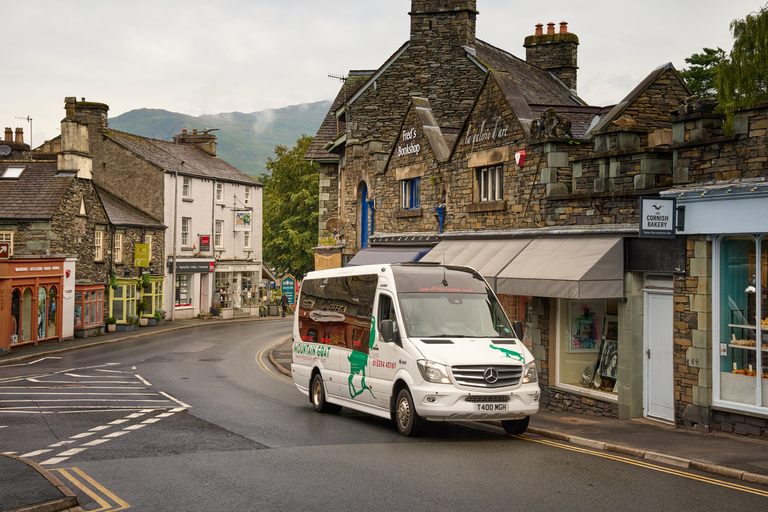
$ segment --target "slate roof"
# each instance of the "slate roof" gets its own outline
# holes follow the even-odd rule
[[[135,227],[142,227],[158,229],[166,229],[167,226],[157,221],[145,213],[137,209],[103,189],[99,187],[95,187],[110,222],[112,224],[116,226]]]
[[[552,74],[509,53],[476,38],[476,46],[474,54],[479,61],[489,69],[510,73],[520,89],[525,100],[530,104],[544,104],[552,106],[559,105],[587,105],[579,97]],[[472,51],[468,48],[468,54],[473,55]]]
[[[330,161],[334,162],[338,161],[339,155],[325,151],[324,146],[330,141],[336,139],[339,134],[337,130],[337,122],[336,113],[349,99],[374,73],[374,71],[350,71],[341,88],[309,147],[305,153],[304,158],[310,160]]]
[[[260,182],[220,159],[212,156],[194,145],[163,141],[126,133],[108,128],[102,131],[104,136],[166,172],[206,179],[211,179],[254,186],[264,186]]]
[[[57,161],[50,162],[25,162],[26,167],[18,179],[0,179],[0,219],[25,220],[50,220],[70,186],[74,176],[56,176],[58,167]],[[0,162],[0,176],[10,166],[18,166],[20,162]]]

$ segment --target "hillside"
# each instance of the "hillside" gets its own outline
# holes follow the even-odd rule
[[[314,136],[331,105],[330,100],[315,103],[298,105],[245,114],[238,112],[210,115],[206,114],[197,117],[158,109],[139,109],[130,111],[109,120],[109,127],[118,130],[156,139],[169,141],[185,127],[191,132],[194,127],[198,129],[219,128],[213,134],[217,135],[217,156],[247,174],[256,177],[263,175],[266,171],[265,165],[268,158],[274,158],[274,149],[277,144],[292,147],[300,136],[304,134]]]

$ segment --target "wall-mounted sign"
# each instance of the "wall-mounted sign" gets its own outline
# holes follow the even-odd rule
[[[235,211],[235,231],[251,232],[251,211]]]
[[[150,245],[148,244],[135,244],[134,249],[134,267],[148,267],[149,263]]]
[[[210,250],[210,235],[201,235],[200,238],[200,251],[203,252],[209,252]]]
[[[474,130],[472,124],[468,125],[464,144],[471,144],[473,150],[476,143],[484,141],[499,139],[508,135],[508,126],[502,126],[503,117],[499,116],[494,120],[488,122],[484,120],[478,130],[477,126]]]
[[[420,151],[420,144],[414,142],[417,133],[416,128],[412,128],[403,131],[401,139],[404,145],[398,145],[397,150],[397,157],[413,154],[418,154]]]
[[[517,165],[521,167],[525,166],[524,165],[525,160],[526,156],[526,151],[524,150],[520,150],[522,151],[517,151],[515,154],[515,160]]]
[[[641,198],[640,203],[640,215],[639,238],[674,238],[676,234],[676,198]]]
[[[214,272],[215,262],[211,261],[202,260],[200,261],[176,262],[176,274],[191,273],[205,273]],[[173,261],[168,261],[168,272],[173,273]]]
[[[10,243],[8,242],[0,242],[0,259],[8,259],[10,256]]]

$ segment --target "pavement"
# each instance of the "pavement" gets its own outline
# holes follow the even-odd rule
[[[583,449],[624,456],[636,457],[651,462],[742,481],[768,487],[768,440],[718,432],[706,433],[674,427],[646,419],[623,420],[595,415],[555,412],[541,409],[531,420],[526,436],[566,442]],[[49,512],[67,511],[82,512],[75,495],[45,469],[30,461],[0,453],[0,511]],[[135,331],[109,333],[96,337],[57,342],[44,342],[36,346],[15,347],[7,355],[0,357],[0,374],[4,365],[92,346],[149,336],[161,332],[198,327],[217,323],[275,321],[282,317],[255,317],[224,320],[215,317],[211,319],[180,320],[157,326],[143,327]],[[276,369],[287,376],[291,375],[291,341],[288,339],[270,351],[269,358]]]

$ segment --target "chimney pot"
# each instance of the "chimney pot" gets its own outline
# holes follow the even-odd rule
[[[6,127],[5,130],[5,141],[8,142],[12,142],[13,140],[13,132],[11,128],[10,127]]]
[[[15,142],[18,143],[23,144],[23,129],[17,127],[15,131]]]
[[[543,24],[539,24],[541,23],[535,25],[535,34],[533,35],[543,35]]]
[[[555,28],[554,30],[555,24],[552,22],[551,22],[547,24],[547,33],[548,35],[552,35],[555,34]]]
[[[183,128],[182,131],[183,134],[186,134],[187,133],[187,129],[185,128]]]
[[[197,128],[193,128],[193,134],[197,134],[198,130]]]
[[[567,33],[567,22],[563,21],[561,22],[560,23],[560,28],[559,32],[562,33]]]

